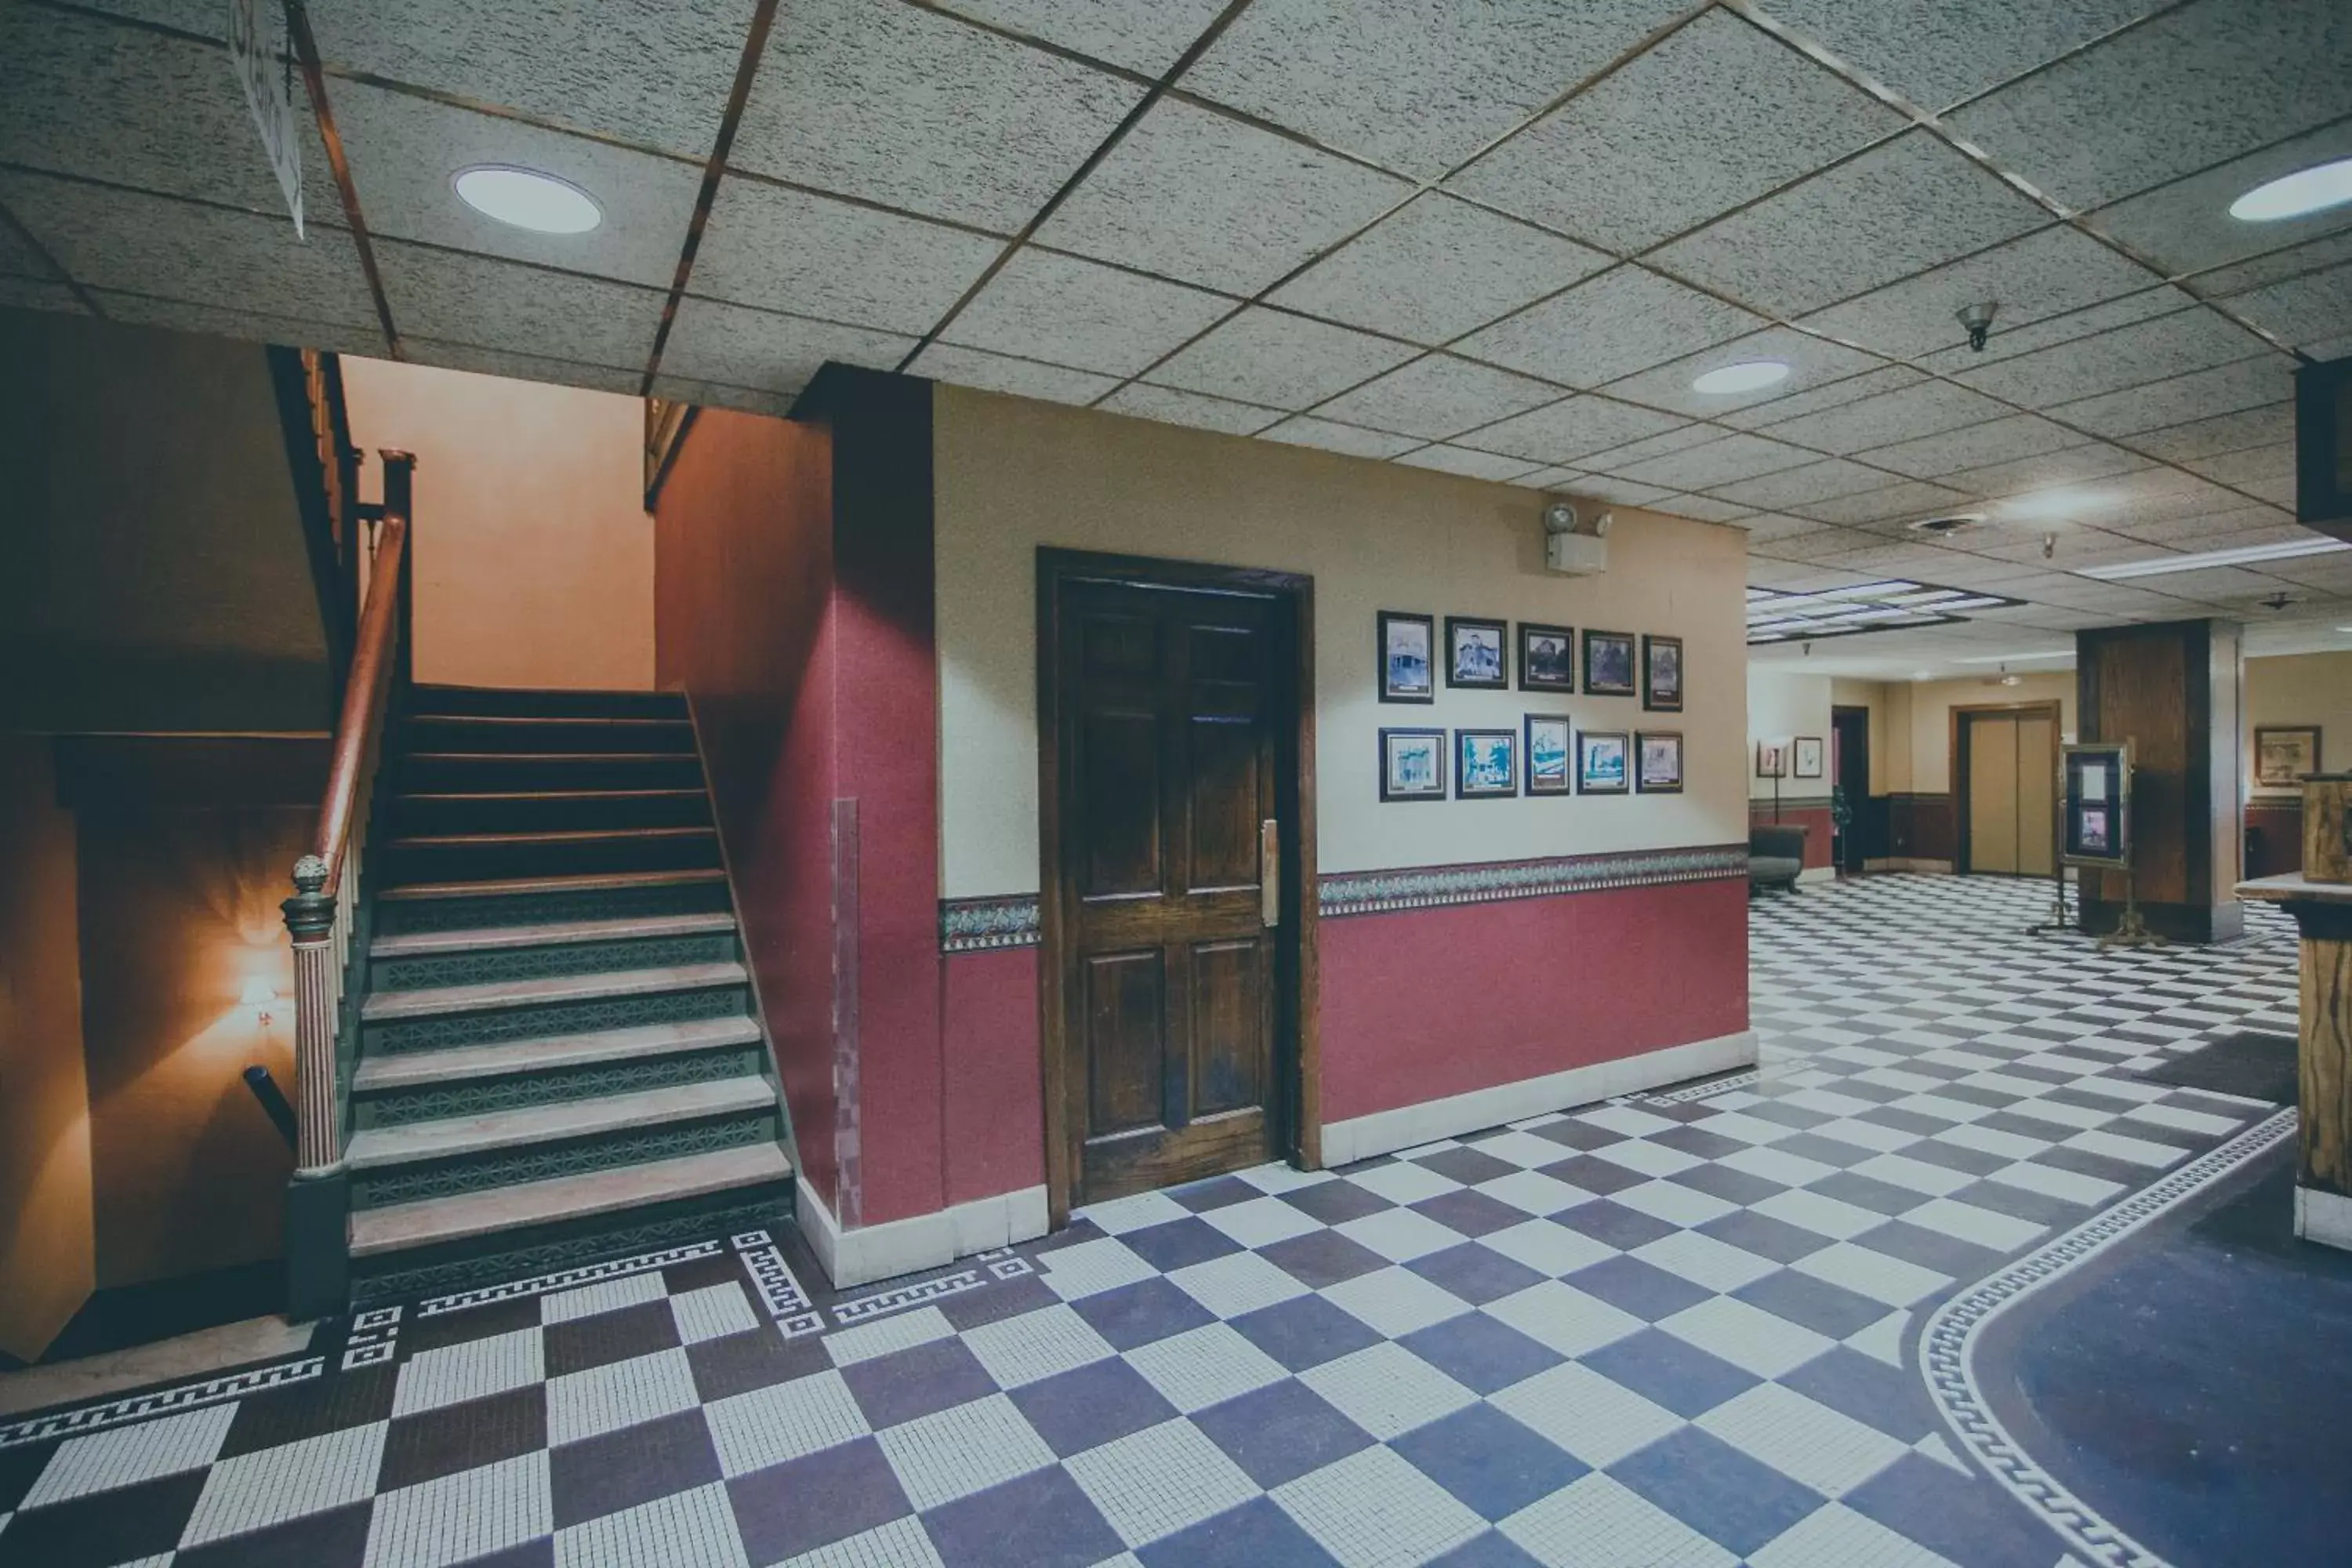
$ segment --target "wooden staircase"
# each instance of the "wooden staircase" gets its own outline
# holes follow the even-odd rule
[[[415,686],[385,763],[347,1145],[352,1295],[355,1304],[461,1289],[779,1220],[790,1211],[792,1168],[700,766],[682,700],[666,694],[509,691]]]

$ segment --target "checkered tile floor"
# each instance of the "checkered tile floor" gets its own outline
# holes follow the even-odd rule
[[[2048,1568],[2068,1562],[2054,1534],[1947,1442],[1916,1367],[1917,1327],[1929,1306],[2244,1128],[2272,1108],[2139,1081],[2135,1073],[2215,1032],[2294,1029],[2294,946],[2274,919],[2234,950],[2097,954],[2080,939],[2024,937],[2047,895],[2039,885],[1890,876],[1759,902],[1754,919],[1753,1009],[1766,1066],[1749,1086],[1591,1106],[1324,1174],[1269,1168],[1098,1206],[1063,1234],[958,1273],[825,1309],[754,1236],[559,1289],[541,1281],[353,1328],[352,1363],[286,1386],[71,1436],[0,1437],[0,1563],[68,1568],[110,1565],[775,1564],[1483,1564],[1793,1568]]]

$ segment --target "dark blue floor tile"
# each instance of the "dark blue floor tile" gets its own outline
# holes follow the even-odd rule
[[[1544,1277],[1520,1263],[1472,1241],[1414,1259],[1404,1266],[1463,1300],[1479,1306],[1541,1282]]]
[[[1628,1256],[1618,1256],[1564,1277],[1566,1282],[1646,1321],[1654,1322],[1709,1298],[1714,1293],[1688,1280]]]
[[[1076,1300],[1072,1309],[1118,1350],[1125,1351],[1164,1339],[1215,1321],[1193,1298],[1162,1278],[1155,1277]]]
[[[1850,1170],[1841,1170],[1809,1184],[1807,1189],[1858,1207],[1889,1216],[1906,1213],[1929,1201],[1927,1195],[1908,1188],[1863,1175]]]
[[[1237,1242],[1195,1215],[1126,1233],[1118,1238],[1125,1246],[1162,1273],[1243,1250]]]
[[[1150,1568],[1329,1568],[1335,1561],[1270,1498],[1261,1497],[1138,1550],[1136,1556]]]
[[[1943,1274],[1957,1280],[1975,1280],[1997,1269],[2006,1254],[1902,1220],[1897,1220],[1853,1237],[1856,1244]]]
[[[1294,1380],[1284,1380],[1195,1414],[1192,1421],[1261,1487],[1270,1489],[1371,1445],[1370,1437],[1313,1391]]]
[[[2047,1226],[2070,1227],[2084,1219],[2091,1211],[2083,1205],[1996,1181],[1985,1180],[1959,1189],[1950,1194],[1953,1200]]]
[[[1499,1521],[1584,1475],[1590,1468],[1507,1415],[1482,1402],[1396,1438],[1389,1446],[1465,1504],[1490,1521]]]
[[[934,1342],[859,1362],[841,1370],[843,1377],[872,1426],[879,1430],[996,1393],[999,1385],[960,1339]]]
[[[1735,1298],[1840,1341],[1885,1316],[1889,1310],[1882,1303],[1795,1269],[1780,1269],[1730,1292]]]
[[[1055,1454],[1066,1457],[1167,1420],[1177,1414],[1165,1399],[1123,1359],[1110,1358],[1052,1376],[1013,1391],[1008,1396]]]
[[[1459,1315],[1405,1336],[1397,1342],[1482,1396],[1512,1385],[1559,1363],[1565,1357],[1509,1326],[1479,1311]]]
[[[947,1568],[998,1568],[1016,1563],[1025,1568],[1087,1568],[1121,1552],[1123,1543],[1067,1473],[1055,1465],[934,1509],[923,1516],[924,1526]]]
[[[1826,1500],[1696,1426],[1685,1426],[1610,1467],[1611,1477],[1740,1556],[1756,1550],[1803,1520]]]
[[[1432,1561],[1427,1568],[1540,1568],[1539,1560],[1531,1556],[1496,1531],[1489,1530],[1461,1546]]]
[[[718,1480],[722,1473],[708,1426],[699,1409],[691,1409],[551,1448],[549,1458],[554,1526],[558,1529]]]
[[[777,1563],[900,1518],[912,1510],[892,1468],[875,1440],[869,1436],[735,1478],[727,1483],[730,1503],[750,1559],[755,1563]]]
[[[1786,1265],[1832,1245],[1831,1237],[1744,1209],[1712,1219],[1696,1227],[1700,1233]]]
[[[1906,1158],[1979,1177],[2011,1163],[2009,1157],[1958,1144],[1930,1138],[1918,1141],[1900,1151]]]
[[[195,1547],[182,1548],[172,1559],[175,1568],[184,1563],[189,1568],[358,1568],[365,1557],[373,1505],[363,1502],[304,1516],[280,1524]]]
[[[1397,1205],[1365,1187],[1346,1180],[1335,1180],[1290,1190],[1277,1194],[1283,1202],[1327,1226],[1334,1226]]]
[[[1534,1135],[1570,1149],[1587,1152],[1625,1140],[1624,1135],[1572,1117],[1529,1129]]]
[[[1031,1274],[940,1299],[935,1304],[952,1325],[962,1331],[1054,1305],[1061,1300],[1038,1275]]]
[[[1309,1294],[1231,1319],[1232,1327],[1294,1374],[1381,1342],[1381,1337],[1358,1319],[1318,1295]]]
[[[1216,1177],[1169,1190],[1167,1195],[1181,1205],[1197,1214],[1265,1196],[1262,1190],[1233,1175]]]
[[[1389,1266],[1389,1260],[1337,1231],[1323,1229],[1290,1237],[1258,1249],[1259,1254],[1309,1287],[1319,1289]]]
[[[1710,1163],[1693,1167],[1665,1178],[1670,1182],[1742,1205],[1753,1205],[1787,1189],[1784,1184],[1774,1182],[1722,1165]]]
[[[1841,1344],[1776,1381],[1799,1393],[1909,1445],[1940,1426],[1916,1374],[1886,1364]]]
[[[1874,1158],[1877,1152],[1872,1149],[1809,1132],[1801,1132],[1770,1146],[1775,1150],[1842,1170]],[[1915,1204],[1926,1200],[1915,1194],[1911,1202]]]
[[[1579,1154],[1541,1168],[1541,1173],[1591,1193],[1604,1196],[1641,1184],[1650,1179],[1620,1164],[1588,1154]],[[1611,1137],[1607,1142],[1622,1141]],[[1538,1130],[1548,1133],[1551,1129]]]
[[[2056,1537],[1991,1481],[1960,1475],[1924,1455],[1908,1454],[1841,1500],[1846,1506],[1968,1568],[2051,1568]]]
[[[1836,1119],[1828,1113],[1791,1105],[1779,1099],[1766,1097],[1759,1102],[1744,1108],[1744,1114],[1802,1131]]]
[[[1677,1227],[1670,1222],[1604,1198],[1574,1206],[1555,1216],[1556,1222],[1610,1246],[1629,1251],[1672,1234]]]
[[[1520,1168],[1467,1145],[1443,1150],[1411,1162],[1469,1186],[1510,1174]]]
[[[1762,1381],[1749,1373],[1655,1329],[1646,1329],[1581,1358],[1588,1366],[1687,1419],[1698,1415]]]
[[[1706,1160],[1714,1161],[1737,1152],[1749,1146],[1737,1140],[1707,1131],[1702,1125],[1687,1124],[1650,1135],[1645,1141]]]
[[[1479,1192],[1466,1188],[1436,1195],[1411,1205],[1414,1210],[1466,1237],[1475,1237],[1522,1223],[1529,1216],[1524,1212]]]

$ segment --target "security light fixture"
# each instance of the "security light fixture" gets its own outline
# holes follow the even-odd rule
[[[2231,216],[2242,221],[2262,223],[2302,217],[2352,202],[2352,157],[2307,168],[2263,184],[2239,196],[2227,209]]]
[[[2316,535],[2311,539],[2168,556],[2076,568],[2076,574],[2105,581],[2119,581],[2222,567],[2245,565],[2352,550],[2352,543]]]
[[[1692,383],[1693,389],[1704,395],[1723,395],[1750,393],[1777,384],[1790,375],[1790,367],[1783,362],[1765,360],[1744,362],[1720,367],[1698,375]]]
[[[1980,353],[1986,346],[1990,326],[1998,311],[1998,301],[1982,301],[1964,306],[1955,312],[1956,318],[1967,331],[1969,343],[1972,350]]]
[[[537,233],[568,236],[588,232],[601,224],[601,208],[584,191],[555,176],[523,168],[503,165],[478,165],[461,170],[451,181],[456,194],[470,207],[498,221]]]

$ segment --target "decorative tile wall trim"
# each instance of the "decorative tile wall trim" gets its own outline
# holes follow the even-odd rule
[[[768,1231],[755,1230],[732,1236],[731,1242],[771,1317],[776,1319],[781,1334],[787,1340],[824,1331],[824,1321]]]
[[[834,1319],[845,1328],[938,1300],[1031,1274],[1034,1268],[1028,1260],[1006,1249],[979,1256],[976,1267],[890,1289],[836,1304],[832,1309]]]
[[[1626,888],[1747,878],[1748,848],[1743,844],[1546,858],[1536,859],[1328,874],[1319,879],[1320,913],[1327,918],[1497,901]]]
[[[1036,945],[1041,941],[1039,899],[1034,893],[941,900],[940,907],[940,941],[942,952],[952,953]]]
[[[0,1451],[54,1437],[76,1436],[131,1422],[198,1408],[319,1377],[325,1368],[323,1356],[311,1356],[38,1415],[0,1426]]]
[[[717,1241],[700,1241],[625,1258],[604,1260],[529,1278],[437,1297],[421,1302],[416,1310],[419,1319],[514,1299],[574,1288],[715,1255],[720,1250]]]

